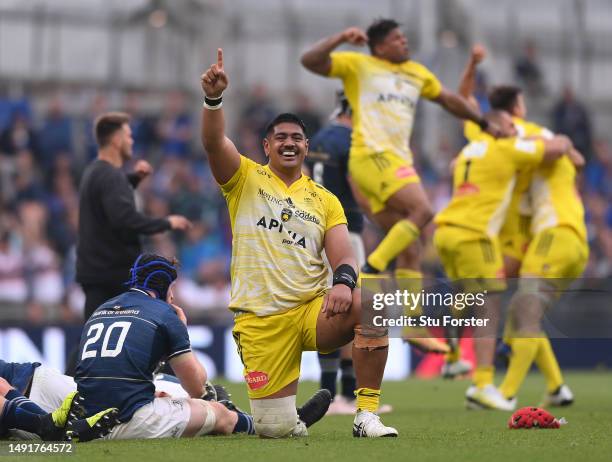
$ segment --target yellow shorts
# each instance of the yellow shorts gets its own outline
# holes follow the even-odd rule
[[[570,227],[560,226],[545,230],[535,235],[529,246],[521,266],[520,276],[535,276],[556,279],[556,286],[565,287],[582,274],[587,264],[589,252],[588,244]]]
[[[406,185],[420,182],[419,176],[411,163],[399,156],[389,151],[383,151],[366,154],[362,153],[355,154],[351,153],[349,160],[349,173],[360,191],[368,200],[372,213],[378,213],[384,209],[386,201],[394,194]]]
[[[532,217],[518,214],[508,214],[505,222],[499,234],[499,238],[502,248],[502,255],[515,259],[522,262],[532,238],[531,234],[529,230]]]
[[[465,228],[447,225],[441,225],[435,231],[433,241],[439,255],[448,278],[452,281],[463,281],[464,289],[468,292],[478,292],[483,290],[494,291],[503,291],[506,287],[503,260],[499,241],[484,234]]]
[[[323,294],[307,303],[286,312],[275,315],[259,317],[252,313],[241,313],[236,315],[233,336],[238,348],[238,352],[244,367],[244,375],[248,390],[249,397],[253,399],[265,397],[277,392],[299,378],[301,361],[303,351],[316,351],[316,328],[318,316],[322,306]]]

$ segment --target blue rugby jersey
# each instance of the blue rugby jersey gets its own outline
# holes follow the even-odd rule
[[[155,388],[153,382],[153,374],[160,361],[191,351],[188,333],[186,328],[170,305],[163,301],[150,296],[140,289],[132,289],[107,301],[96,310],[84,326],[79,348],[79,355],[75,378],[79,392],[85,398],[86,408],[89,415],[111,407],[117,407],[120,411],[120,421],[128,421],[137,409],[153,401]]]
[[[363,226],[363,216],[354,198],[349,184],[347,180],[349,154],[351,143],[351,128],[338,124],[333,123],[318,131],[309,141],[309,152],[304,163],[309,167],[312,179],[326,188],[338,197],[346,215],[348,228],[352,232],[361,233]]]
[[[12,385],[16,390],[22,394],[24,394],[27,388],[30,383],[36,368],[42,364],[37,362],[19,363],[6,362],[0,359],[0,376]]]

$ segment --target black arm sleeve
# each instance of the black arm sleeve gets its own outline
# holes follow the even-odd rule
[[[116,170],[108,174],[104,180],[105,187],[102,196],[102,203],[106,214],[113,228],[132,230],[142,234],[153,234],[165,231],[170,229],[170,222],[165,218],[150,218],[140,213],[136,209],[132,190],[128,181],[122,172]]]

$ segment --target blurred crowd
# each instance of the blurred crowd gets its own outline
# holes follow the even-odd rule
[[[0,98],[0,318],[26,319],[33,323],[51,319],[80,320],[83,303],[83,293],[74,281],[75,247],[78,231],[78,185],[82,170],[97,154],[92,128],[95,116],[110,109],[104,94],[92,98],[90,110],[83,114],[67,113],[61,92],[36,111],[28,98]],[[135,138],[134,159],[145,158],[153,164],[155,172],[137,191],[137,204],[149,216],[184,215],[196,224],[186,233],[166,233],[149,238],[144,247],[179,257],[182,269],[176,292],[178,299],[190,316],[220,321],[228,317],[230,244],[229,219],[223,198],[209,171],[199,140],[199,111],[189,105],[186,93],[172,92],[165,95],[161,109],[153,113],[142,110],[142,95],[126,95],[122,107],[111,108],[129,112],[133,117],[131,124]],[[591,254],[587,276],[610,277],[612,272],[612,151],[607,141],[593,139],[589,112],[568,88],[551,111],[550,127],[571,137],[589,161],[580,178],[580,189],[586,204]],[[232,137],[241,151],[260,162],[265,162],[261,143],[265,126],[277,111],[264,86],[256,85],[246,100]],[[437,153],[424,153],[418,145],[414,147],[424,181],[436,209],[442,208],[450,196],[449,163],[462,143],[458,123],[456,134],[441,138]],[[307,95],[295,92],[293,109],[306,122],[310,136],[326,122],[327,116],[312,108]],[[378,232],[369,225],[365,232],[366,246],[374,247]],[[428,248],[426,264],[435,270],[437,260],[432,250]],[[523,65],[527,78],[540,77],[529,65]]]

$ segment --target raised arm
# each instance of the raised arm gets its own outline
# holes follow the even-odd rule
[[[301,62],[303,66],[312,72],[327,77],[330,73],[332,63],[330,53],[343,43],[349,43],[353,45],[364,46],[367,42],[367,36],[364,31],[356,27],[350,27],[350,28],[321,40],[302,55]]]
[[[478,108],[478,104],[473,95],[475,86],[476,71],[478,66],[486,56],[486,50],[482,45],[476,44],[472,49],[471,53],[461,78],[458,89],[458,94],[467,99],[474,108]]]
[[[217,182],[222,185],[228,182],[240,167],[240,154],[231,140],[225,136],[225,121],[222,106],[222,98],[223,92],[229,85],[229,81],[223,66],[223,50],[219,48],[217,53],[217,63],[212,65],[201,77],[201,85],[206,98],[202,111],[201,134],[202,143],[208,155],[211,170]]]
[[[448,111],[459,118],[470,120],[481,126],[481,128],[485,129],[487,125],[487,121],[482,116],[479,109],[475,107],[464,97],[459,94],[445,88],[442,88],[440,95],[434,100]]]

